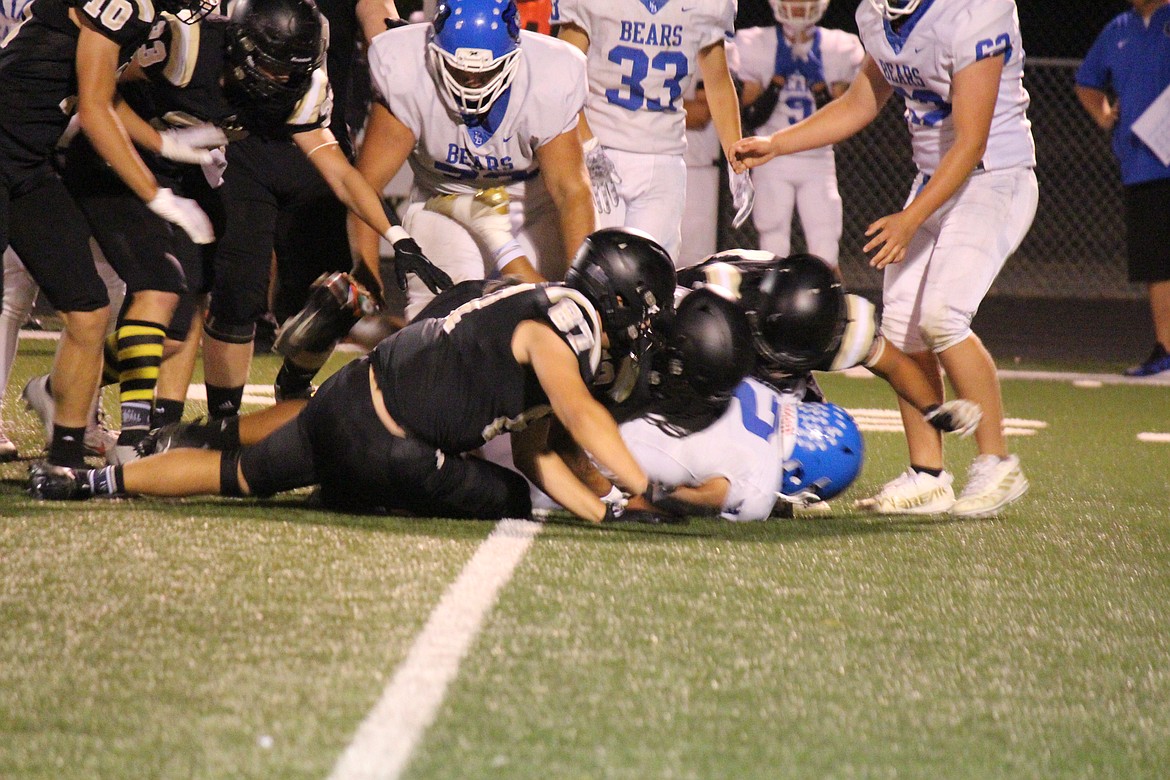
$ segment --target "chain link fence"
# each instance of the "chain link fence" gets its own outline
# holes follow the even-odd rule
[[[1143,299],[1144,287],[1127,282],[1120,177],[1107,136],[1093,124],[1074,96],[1075,59],[1028,59],[1024,82],[1032,100],[1029,112],[1036,144],[1040,202],[1031,230],[1016,254],[1009,260],[989,295],[1054,298]],[[845,217],[839,264],[848,288],[868,293],[881,290],[881,273],[870,268],[862,250],[866,225],[902,206],[915,173],[901,99],[894,96],[871,127],[837,147],[837,170]],[[757,248],[758,236],[749,221],[737,232],[730,227],[732,213],[729,194],[721,193],[719,248]],[[793,251],[805,250],[798,219],[793,231]],[[755,208],[766,208],[767,204],[758,202]]]

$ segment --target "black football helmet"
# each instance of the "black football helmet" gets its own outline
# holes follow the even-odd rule
[[[635,357],[641,357],[673,313],[673,300],[676,278],[673,264],[667,252],[646,233],[631,228],[605,228],[587,236],[566,275],[565,284],[583,293],[598,310],[603,329],[610,339],[610,350],[614,355],[627,351]]]
[[[678,307],[663,348],[654,358],[656,404],[652,407],[652,414],[666,423],[660,427],[678,435],[701,430],[720,416],[726,409],[736,386],[755,368],[755,356],[751,325],[742,307],[718,287],[702,286],[686,295]]]
[[[327,39],[323,17],[313,0],[237,0],[230,18],[231,22],[227,39],[225,87],[233,103],[246,105],[275,100],[294,101],[301,97],[314,70],[321,66],[325,58]]]
[[[847,320],[847,307],[841,282],[835,270],[819,257],[809,254],[795,254],[778,261],[760,275],[756,284],[745,283],[741,289],[742,302],[752,325],[756,350],[766,362],[787,372],[806,371],[823,366],[838,349]]]

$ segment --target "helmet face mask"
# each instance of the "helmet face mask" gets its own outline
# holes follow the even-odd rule
[[[295,100],[300,98],[312,74],[324,61],[327,42],[323,18],[312,0],[239,0],[232,14],[227,46],[225,88],[233,103],[249,105],[277,99]]]
[[[582,292],[597,308],[612,356],[627,354],[640,361],[660,337],[673,312],[673,297],[676,280],[673,264],[665,250],[644,232],[626,228],[609,228],[597,231],[586,238],[566,275],[565,284]]]
[[[888,20],[892,21],[910,15],[917,9],[920,4],[920,0],[869,0],[872,6],[876,9]]]
[[[776,20],[788,30],[794,32],[802,32],[816,25],[823,16],[829,5],[829,0],[769,0]]]
[[[442,95],[452,109],[463,115],[480,115],[488,112],[492,106],[511,86],[519,67],[519,20],[514,0],[443,0],[436,13],[428,46],[428,61]]]

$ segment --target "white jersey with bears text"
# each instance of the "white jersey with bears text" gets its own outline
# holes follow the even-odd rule
[[[681,438],[668,434],[644,417],[620,425],[621,434],[629,449],[651,480],[672,487],[683,485],[697,486],[714,477],[725,477],[731,485],[720,514],[728,520],[761,520],[768,517],[775,503],[783,475],[785,460],[791,456],[795,445],[795,397],[782,395],[749,377],[736,388],[730,407],[718,420],[703,430]]]
[[[995,55],[1005,60],[987,146],[981,162],[987,170],[1035,166],[1035,149],[1026,112],[1030,99],[1022,83],[1024,55],[1015,0],[923,0],[919,8],[895,34],[887,20],[868,2],[861,2],[855,15],[862,42],[896,92],[905,99],[907,121],[912,137],[914,161],[920,171],[931,176],[953,142],[952,87],[954,74],[973,63]]]
[[[435,193],[460,194],[505,185],[513,199],[524,199],[524,182],[538,175],[537,148],[575,127],[585,100],[585,59],[577,48],[552,38],[524,31],[520,34],[521,63],[509,91],[509,102],[501,124],[488,138],[476,134],[450,114],[427,67],[427,41],[429,26],[418,24],[383,32],[374,39],[368,55],[374,90],[393,115],[410,129],[418,141],[409,159],[414,178],[415,200],[424,200]]]
[[[552,24],[573,23],[589,35],[588,65],[589,91],[585,114],[593,133],[604,147],[637,153],[680,155],[686,150],[685,117],[681,101],[698,73],[698,51],[731,37],[737,8],[736,0],[554,0]]]
[[[753,82],[766,89],[774,74],[780,25],[742,29],[736,34],[735,41],[739,62],[736,74],[744,82]],[[847,84],[854,79],[864,56],[864,51],[857,36],[840,30],[817,28],[820,38],[819,46],[826,82],[830,86],[841,83]],[[817,109],[812,92],[803,75],[793,74],[787,78],[780,92],[777,106],[769,119],[753,132],[759,135],[769,135],[810,116]],[[785,156],[787,160],[803,159],[822,160],[832,157],[832,147],[823,147]],[[813,45],[811,39],[791,46],[794,59],[805,59]]]

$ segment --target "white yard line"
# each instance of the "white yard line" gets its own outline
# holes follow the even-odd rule
[[[502,588],[508,581],[542,527],[540,523],[505,518],[498,524],[447,591],[374,707],[360,725],[353,739],[341,756],[330,775],[331,780],[372,779],[394,780],[406,768],[417,745],[439,710],[450,682],[455,678],[460,664]]]

